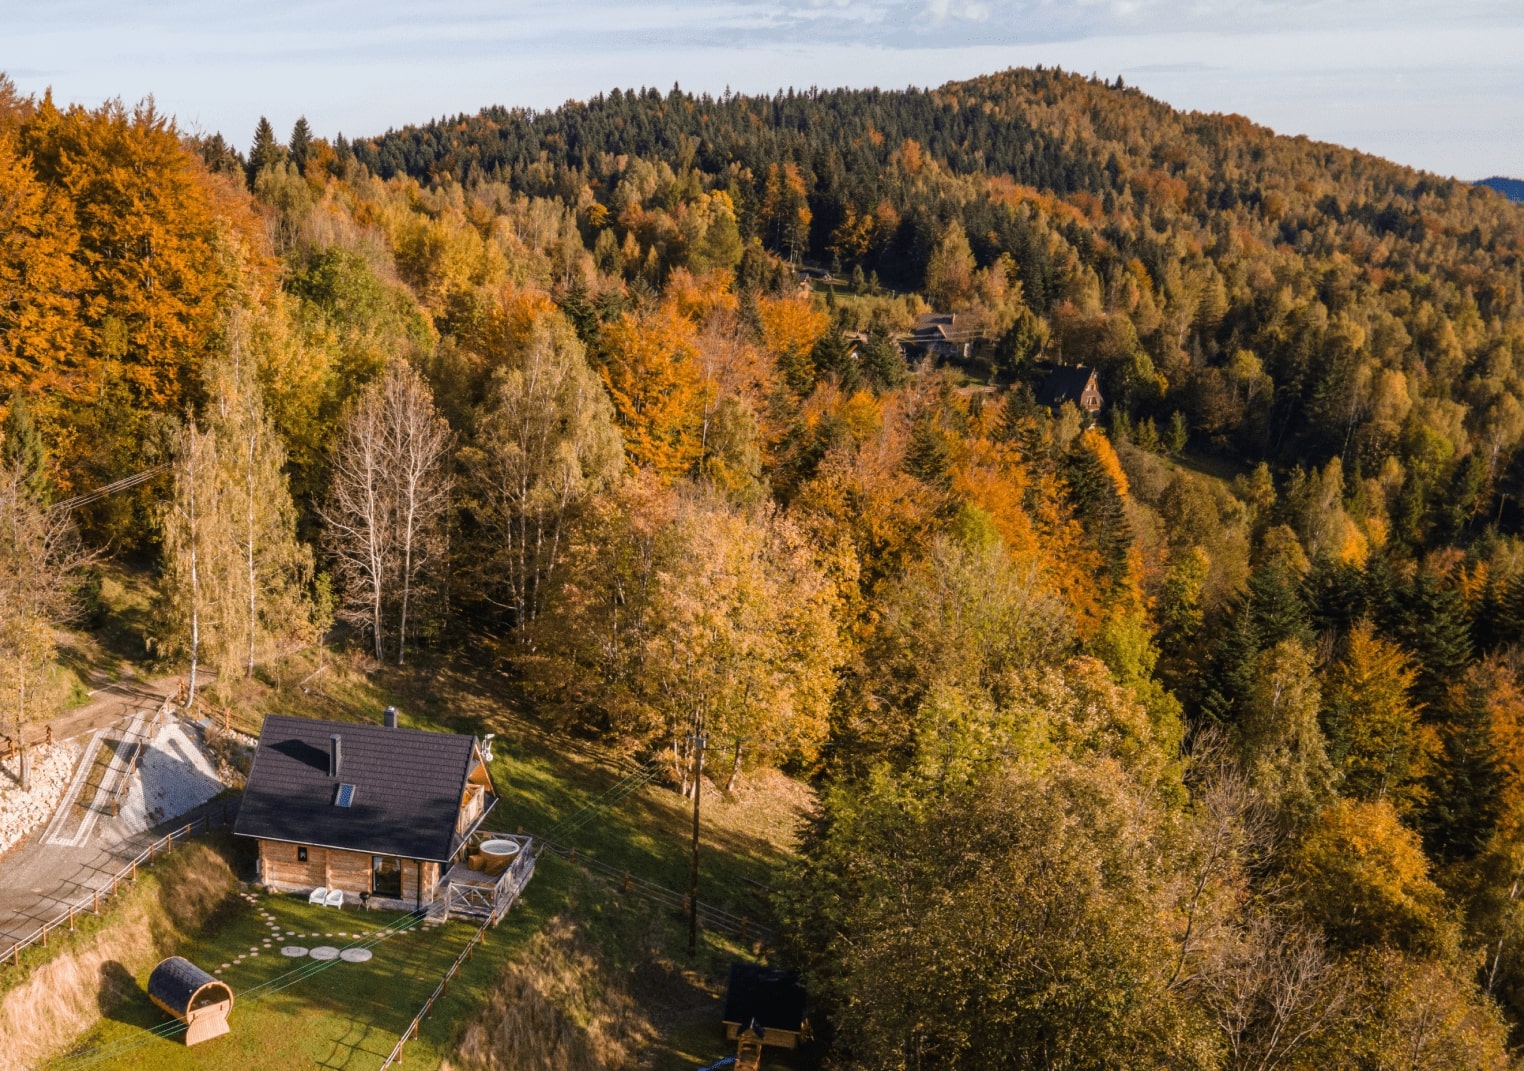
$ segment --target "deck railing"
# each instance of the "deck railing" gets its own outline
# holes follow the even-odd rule
[[[511,840],[521,846],[511,865],[490,885],[449,882],[443,893],[444,915],[447,919],[452,910],[459,909],[464,913],[474,915],[485,914],[491,924],[496,925],[512,907],[533,875],[535,860],[540,849],[534,838],[516,834],[482,833],[480,837],[485,840],[496,839]]]
[[[482,834],[485,839],[511,839],[523,845],[514,862],[492,886],[459,886],[460,891],[471,891],[485,897],[490,892],[493,898],[490,904],[485,904],[488,914],[404,1031],[381,1066],[382,1071],[402,1062],[402,1052],[407,1043],[417,1036],[422,1023],[434,1006],[446,993],[449,985],[480,943],[485,941],[488,929],[494,927],[512,906],[533,873],[535,859],[541,847],[531,838],[517,834]],[[447,897],[454,897],[456,889],[453,885],[446,893]]]

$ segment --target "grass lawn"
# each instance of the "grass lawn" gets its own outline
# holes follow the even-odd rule
[[[496,735],[493,774],[502,798],[486,825],[494,829],[542,834],[589,807],[591,820],[555,839],[580,854],[681,892],[687,890],[692,804],[658,781],[648,784],[612,807],[599,801],[632,767],[593,743],[556,735],[512,705],[514,690],[485,644],[439,654],[417,651],[408,667],[381,666],[350,656],[304,652],[262,668],[259,678],[222,697],[239,728],[256,733],[264,712],[373,723],[387,704],[400,707],[404,726]],[[354,933],[388,921],[384,914],[312,908],[296,898],[271,896],[252,908],[240,899],[181,954],[210,970],[219,969],[236,994],[231,1034],[191,1049],[147,1033],[169,1020],[145,996],[146,975],[131,979],[128,998],[52,1067],[265,1069],[378,1067],[475,927],[465,923],[389,938],[364,965],[339,963],[288,988],[245,1000],[238,996],[305,962],[279,957],[280,943],[345,945],[344,938],[285,938],[283,933]],[[546,854],[522,901],[476,954],[404,1054],[406,1066],[434,1068],[451,1055],[465,1025],[480,1016],[501,977],[527,978],[545,998],[535,1006],[573,1033],[613,995],[626,992],[651,1030],[638,1050],[643,1067],[691,1071],[735,1051],[721,1033],[719,1011],[729,962],[752,958],[759,946],[704,932],[696,959],[686,957],[686,922],[681,914],[591,878],[581,868]],[[703,800],[700,898],[769,926],[768,894],[794,849],[797,827],[813,802],[806,785],[774,772],[746,772],[732,795],[710,787]],[[570,974],[538,973],[543,931],[571,926],[577,935]],[[766,1069],[806,1067],[809,1061],[769,1052]],[[283,935],[264,948],[268,927],[260,912],[274,913]],[[728,755],[716,752],[710,774],[721,782],[729,772]],[[568,1001],[567,992],[584,992],[589,1005]],[[577,948],[602,965],[591,968]]]
[[[301,897],[268,895],[249,902],[237,897],[207,935],[181,952],[192,962],[219,973],[235,992],[230,1034],[189,1049],[181,1034],[158,1038],[149,1032],[172,1021],[146,995],[147,976],[132,978],[125,998],[67,1055],[48,1066],[58,1070],[77,1067],[277,1071],[300,1068],[377,1068],[477,927],[471,922],[451,922],[432,929],[417,924],[372,946],[374,959],[362,964],[336,962],[281,989],[278,981],[262,992],[244,995],[292,971],[317,966],[310,958],[288,959],[278,954],[282,944],[347,946],[408,917],[394,912],[326,909],[309,905]],[[404,1051],[408,1066],[437,1067],[447,1053],[457,1019],[465,1018],[490,987],[503,960],[544,921],[531,903],[512,912],[470,959],[416,1039]]]

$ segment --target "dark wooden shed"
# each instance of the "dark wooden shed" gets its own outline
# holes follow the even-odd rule
[[[745,1030],[760,1034],[762,1044],[790,1049],[796,1048],[806,1033],[805,1010],[807,995],[797,972],[751,964],[733,963],[730,972],[722,1017],[728,1040],[737,1040]]]
[[[185,1044],[189,1046],[230,1032],[228,1018],[233,1002],[233,995],[229,986],[184,958],[176,956],[161,961],[151,973],[148,984],[148,993],[152,1002],[187,1025]]]

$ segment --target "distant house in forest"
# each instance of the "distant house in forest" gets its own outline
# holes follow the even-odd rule
[[[1083,412],[1093,416],[1099,413],[1103,403],[1095,370],[1084,366],[1060,366],[1051,370],[1039,387],[1036,393],[1036,402],[1055,411],[1067,403],[1073,403]]]
[[[906,343],[907,357],[935,357],[959,359],[969,359],[973,343],[979,335],[977,326],[967,315],[931,312],[919,316]]]
[[[257,840],[260,881],[274,891],[340,890],[351,898],[418,907],[438,899],[452,864],[463,861],[472,837],[498,799],[480,742],[472,736],[399,728],[390,710],[383,724],[352,724],[274,715],[266,717],[233,832]]]

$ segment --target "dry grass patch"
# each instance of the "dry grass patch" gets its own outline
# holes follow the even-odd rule
[[[640,1066],[640,1055],[650,1047],[656,1033],[624,985],[593,946],[563,917],[557,917],[529,943],[524,955],[505,969],[490,995],[461,1036],[456,1062],[443,1065],[466,1071],[619,1071]]]

